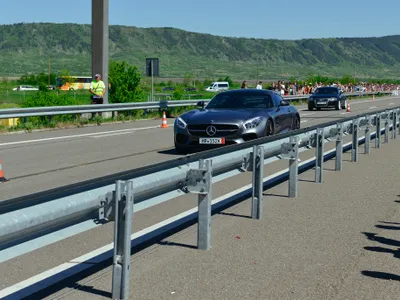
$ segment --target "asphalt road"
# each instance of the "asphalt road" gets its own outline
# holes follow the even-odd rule
[[[173,119],[169,119],[169,129],[160,129],[161,120],[150,120],[62,130],[56,130],[17,134],[8,134],[0,135],[0,158],[3,162],[3,170],[6,177],[9,181],[0,185],[0,201],[94,178],[144,166],[174,158],[180,156],[174,151],[173,140]],[[354,115],[364,112],[368,112],[393,106],[400,105],[400,97],[388,97],[371,100],[351,100],[351,112],[347,113],[343,110],[308,111],[305,106],[299,107],[301,115],[301,126],[305,127]]]
[[[138,128],[150,127],[155,121],[138,122],[106,126],[26,134],[1,136],[0,152],[5,165],[9,159],[13,168],[8,171],[5,167],[6,175],[10,174],[11,181],[0,185],[1,195],[22,195],[33,191],[61,185],[137,167],[174,157],[172,149],[172,126],[168,129],[152,128],[138,130]],[[310,198],[314,204],[321,198],[325,204],[340,202],[340,207],[326,207],[325,213],[318,217],[329,215],[331,208],[339,217],[344,209],[350,218],[340,226],[351,225],[352,218],[358,219],[358,207],[351,207],[345,202],[353,197],[354,191],[363,190],[363,197],[375,199],[372,189],[380,187],[375,178],[381,178],[382,174],[396,181],[398,168],[393,162],[393,156],[397,157],[399,141],[395,140],[388,145],[382,145],[381,153],[363,159],[369,163],[368,170],[357,171],[359,166],[348,162],[349,154],[344,155],[345,166],[342,175],[329,176],[332,162],[325,164],[327,175],[325,182],[319,188],[308,181],[311,173],[302,178],[300,189],[304,201]],[[20,256],[0,264],[0,289],[17,283],[107,244],[113,241],[113,223],[109,223]],[[196,195],[185,195],[175,199],[136,213],[133,224],[133,233],[198,205]],[[385,108],[400,104],[400,97],[373,101],[352,102],[352,113],[333,111],[309,112],[301,109],[303,127],[354,115],[362,112]],[[221,196],[251,182],[251,173],[245,173],[213,184],[213,198]],[[280,190],[267,191],[268,198],[267,211],[284,198],[275,195],[284,196],[287,191],[287,184],[283,183]],[[275,212],[284,218],[278,221],[282,223],[294,217],[301,219],[292,206],[294,202],[286,203],[281,211]],[[368,211],[362,211],[361,216],[369,217],[374,216],[370,221],[375,221],[380,215],[374,212],[385,212],[385,202],[376,202]],[[270,175],[287,167],[287,160],[282,160],[267,165],[264,170],[264,176]],[[281,242],[288,240],[281,247],[296,247],[296,243],[291,244],[290,239],[302,234],[299,227],[295,234],[290,231],[296,226],[290,225],[285,238]],[[78,298],[95,297],[107,294],[110,282],[104,281],[100,285],[98,294],[77,295]],[[321,204],[313,210],[312,205],[301,215],[307,219],[319,213],[325,207]],[[151,273],[156,271],[156,264],[147,263],[148,271],[142,278],[160,278]],[[163,299],[159,292],[164,293],[166,288],[165,284],[161,290],[150,291],[147,299]],[[167,269],[177,254],[167,253],[166,260],[161,262]],[[308,151],[300,154],[302,161],[314,156],[314,151]],[[390,180],[384,180],[385,186],[376,190],[383,193],[392,184]],[[248,216],[250,209],[247,201],[246,213],[226,212],[244,216]],[[371,179],[367,182],[361,181],[365,174],[374,174]],[[342,246],[333,251],[327,259],[332,259]],[[343,189],[339,195],[335,196],[333,187]],[[333,148],[335,143],[328,143],[325,150]],[[183,292],[181,299],[187,299],[189,294]],[[125,129],[129,132],[124,134],[115,131]],[[294,267],[299,271],[304,265],[300,264]],[[147,297],[146,291],[142,290],[143,300]],[[388,197],[393,193],[392,189],[384,195]],[[157,245],[145,252],[153,252]],[[238,220],[232,217],[230,225]],[[335,237],[329,239],[329,243],[334,243]],[[313,195],[314,188],[318,191],[317,196]],[[108,276],[109,269],[102,271]],[[353,174],[364,174],[359,178]],[[164,254],[157,254],[155,260]],[[303,253],[293,253],[301,257]],[[359,165],[364,164],[361,157]],[[302,230],[307,230],[306,223]],[[178,271],[171,278],[178,276]],[[348,182],[354,186],[347,187]],[[376,176],[377,169],[381,174]],[[267,242],[262,249],[271,243]],[[285,277],[283,272],[279,278]],[[323,194],[325,187],[328,192]],[[271,204],[268,199],[274,199]],[[330,223],[325,226],[330,229]],[[267,259],[273,261],[273,256]],[[285,258],[280,262],[285,264]],[[215,267],[219,261],[214,261]],[[226,269],[227,273],[234,271]],[[339,184],[335,184],[335,177]],[[181,273],[185,277],[190,275]],[[262,237],[267,240],[271,237]],[[338,232],[344,228],[340,227]]]
[[[358,164],[346,162],[342,173],[326,171],[324,183],[320,185],[311,182],[314,174],[310,171],[300,175],[299,198],[291,199],[286,197],[287,184],[282,184],[266,192],[264,198],[264,219],[257,221],[248,218],[250,199],[232,207],[213,217],[211,247],[209,251],[196,250],[196,225],[162,241],[146,251],[135,253],[132,257],[130,299],[150,300],[157,299],[193,300],[232,299],[307,299],[311,300],[330,299],[340,300],[345,299],[398,299],[400,291],[399,232],[400,216],[398,180],[398,164],[392,164],[399,159],[400,141],[395,140],[369,156],[362,155]],[[108,268],[75,283],[44,299],[108,299],[111,295],[112,269]],[[326,170],[334,168],[334,160],[325,164]]]
[[[212,247],[210,251],[196,251],[196,225],[187,228],[139,252],[132,254],[132,264],[131,299],[259,299],[396,299],[400,290],[399,285],[398,236],[400,213],[398,183],[398,157],[400,142],[399,138],[382,144],[380,150],[372,148],[371,155],[363,155],[363,146],[359,148],[360,155],[358,164],[350,162],[350,152],[343,155],[343,172],[333,172],[334,160],[324,163],[324,184],[315,184],[313,170],[304,173],[299,176],[299,197],[293,200],[287,197],[287,182],[264,192],[264,216],[259,222],[249,218],[251,202],[247,200],[214,215],[212,221]],[[18,283],[111,242],[113,238],[113,222],[47,246],[0,264],[0,289]],[[58,285],[59,291],[50,295],[36,295],[36,299],[110,299],[112,268],[107,267],[84,279]],[[185,195],[176,199],[139,212],[134,214],[133,233],[197,205],[197,195]],[[251,182],[251,173],[244,173],[213,184],[213,199]],[[266,177],[287,167],[288,161],[281,160],[265,166],[264,172]],[[314,155],[314,151],[307,151],[299,155],[302,161]],[[332,142],[326,145],[325,151],[335,147]]]

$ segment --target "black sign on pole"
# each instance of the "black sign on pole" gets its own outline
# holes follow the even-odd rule
[[[159,77],[159,58],[146,58],[146,76],[152,76],[152,70],[153,72],[153,76],[155,77]]]

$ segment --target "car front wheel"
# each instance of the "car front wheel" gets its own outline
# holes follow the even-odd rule
[[[267,136],[272,136],[274,133],[273,124],[271,120],[268,120],[266,125],[264,135]]]
[[[295,130],[300,129],[300,118],[296,116],[294,121],[293,123],[292,130]]]

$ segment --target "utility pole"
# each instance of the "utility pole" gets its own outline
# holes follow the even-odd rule
[[[101,74],[104,83],[106,87],[106,92],[103,97],[104,101],[104,104],[108,104],[108,74],[109,52],[109,0],[92,0],[92,76],[98,73]]]
[[[50,57],[48,60],[48,86],[50,86],[50,71],[51,73],[50,68]]]

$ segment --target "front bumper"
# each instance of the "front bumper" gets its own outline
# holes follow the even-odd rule
[[[210,124],[200,125],[189,125],[184,129],[174,125],[174,140],[175,146],[182,148],[206,149],[242,143],[259,138],[264,136],[265,123],[263,120],[256,128],[246,129],[242,126],[234,124],[212,124],[213,126],[217,127],[217,131],[213,136],[209,136],[206,131],[206,129]],[[222,143],[201,143],[201,139],[205,139],[208,142],[213,142],[217,141]]]
[[[333,99],[313,99],[312,102],[314,106],[314,107],[318,108],[331,107],[335,107],[337,103],[340,100],[336,99],[332,100]]]

